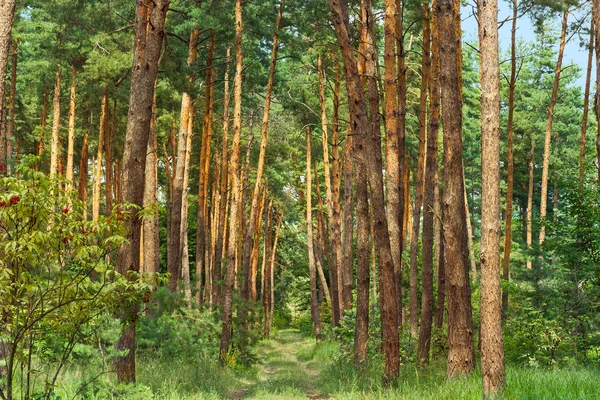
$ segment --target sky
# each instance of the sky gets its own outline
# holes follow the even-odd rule
[[[587,68],[588,51],[580,46],[580,39],[577,34],[566,44],[563,65],[577,64],[581,70],[577,85],[581,86],[583,91],[585,83],[585,76]],[[463,40],[469,43],[473,43],[477,41],[477,22],[473,14],[473,0],[469,0],[469,4],[462,7],[461,13],[462,17]],[[521,39],[528,42],[533,42],[535,39],[534,29],[529,16],[522,16],[517,23],[517,40]],[[511,22],[509,21],[502,26],[499,33],[499,37],[501,56],[509,51],[510,47],[510,38]],[[512,11],[511,4],[504,0],[499,0],[499,21],[512,17]],[[556,17],[553,22],[553,27],[557,32],[560,28],[560,17]],[[587,11],[580,11],[577,16],[580,17]],[[569,19],[570,23],[575,21],[573,14]],[[589,15],[588,17],[585,26],[589,27]],[[595,75],[595,66],[592,72],[592,80]],[[589,36],[583,39],[588,42]],[[556,48],[556,54],[558,54],[558,45]]]

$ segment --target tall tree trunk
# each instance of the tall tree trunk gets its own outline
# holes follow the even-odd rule
[[[500,204],[500,70],[498,50],[498,0],[489,0],[479,4],[480,73],[481,87],[482,126],[481,131],[482,141],[481,163],[482,171],[482,194],[481,249],[480,253],[481,267],[481,296],[480,300],[481,314],[480,341],[481,347],[481,364],[483,380],[483,398],[495,398],[498,392],[502,391],[505,380],[500,281]]]
[[[405,137],[406,131],[407,77],[406,78],[407,69],[405,57],[403,21],[404,19],[404,0],[395,0],[396,7],[395,18],[395,36],[397,60],[398,71],[397,84],[398,117],[397,121],[398,159],[397,166],[399,183],[398,194],[398,211],[400,240],[399,247],[400,262],[394,265],[394,269],[396,289],[398,305],[398,320],[400,325],[404,320],[402,302],[404,290],[402,283],[403,266],[402,265],[402,255],[405,243],[404,240],[406,233],[404,221],[408,217],[405,211],[406,205],[405,201],[408,185],[405,185],[405,177],[407,172],[406,163]],[[393,240],[390,244],[395,247]]]
[[[250,297],[255,303],[257,300],[257,286],[258,264],[259,259],[260,237],[263,216],[264,210],[266,206],[267,196],[267,187],[265,186],[263,190],[262,198],[260,204],[258,211],[259,215],[257,217],[255,226],[251,257],[251,266],[250,289]]]
[[[66,177],[67,185],[66,189],[69,193],[73,187],[73,182],[74,172],[73,173],[74,158],[75,125],[76,92],[76,79],[77,71],[74,65],[72,68],[72,74],[70,94],[69,120],[68,127],[67,162],[65,179]]]
[[[513,9],[511,35],[511,73],[509,83],[509,97],[508,110],[507,133],[507,186],[506,199],[505,222],[505,229],[504,248],[502,266],[502,277],[507,283],[509,279],[511,244],[512,246],[512,222],[513,206],[512,208],[513,196],[514,174],[513,140],[515,99],[516,73],[516,35],[518,12],[518,0],[513,0]],[[502,294],[502,309],[504,316],[508,311],[508,291],[504,290]]]
[[[210,174],[210,157],[214,102],[214,87],[215,75],[213,67],[214,50],[215,42],[215,32],[211,29],[207,55],[206,87],[204,105],[204,116],[203,121],[199,167],[198,201],[197,208],[196,245],[196,262],[195,266],[198,284],[198,288],[201,289],[202,279],[202,273],[205,268],[204,264],[206,248],[208,242],[208,215],[207,198]],[[196,52],[194,48],[193,59],[190,57],[191,62],[193,63],[196,56]],[[198,36],[198,32],[196,27],[195,39],[197,42]],[[197,297],[197,303],[199,304],[200,293]]]
[[[95,173],[93,193],[92,214],[92,220],[97,222],[100,214],[100,200],[101,188],[102,164],[104,141],[108,119],[108,85],[105,85],[101,108],[101,112],[99,124],[99,130]]]
[[[590,92],[591,74],[593,62],[594,44],[595,26],[592,18],[590,29],[590,39],[588,51],[588,62],[587,67],[583,110],[581,134],[580,151],[580,160],[579,179],[581,188],[582,190],[585,176],[585,167],[586,145],[586,139],[589,110],[589,98]]]
[[[369,324],[369,306],[370,272],[369,257],[371,249],[370,238],[374,236],[370,229],[372,220],[369,211],[368,189],[367,184],[367,178],[364,164],[362,159],[356,160],[355,168],[353,168],[356,196],[357,230],[357,278],[356,319],[354,337],[354,365],[356,370],[360,370],[364,368],[367,359],[367,355]],[[346,145],[353,152],[361,151],[355,140],[353,140]],[[374,250],[372,254],[372,259],[375,260],[376,256]],[[346,157],[350,157],[348,151]],[[376,286],[375,280],[372,285]],[[350,219],[351,217],[351,207],[350,209]]]
[[[8,170],[7,166],[8,146],[7,140],[6,119],[5,94],[6,86],[4,85],[8,64],[9,53],[14,14],[15,10],[15,0],[5,0],[0,5],[0,94],[0,173],[6,175]]]
[[[430,351],[433,311],[433,297],[434,227],[435,192],[438,164],[438,151],[437,147],[440,118],[439,51],[439,39],[437,29],[437,19],[434,13],[432,17],[433,28],[431,33],[432,51],[432,69],[429,79],[430,113],[427,137],[427,146],[423,214],[422,257],[422,291],[421,314],[421,325],[419,333],[418,358],[422,364],[428,364]],[[429,5],[424,4],[425,15],[429,15]],[[437,0],[433,0],[432,9],[436,7]]]
[[[114,181],[113,170],[113,150],[114,140],[116,133],[116,125],[117,103],[116,99],[113,99],[113,110],[110,116],[107,120],[105,143],[105,191],[106,213],[108,216],[112,212],[113,206],[113,190],[114,186],[113,181]]]
[[[548,108],[548,116],[546,124],[543,159],[541,190],[540,215],[540,221],[539,244],[541,248],[545,239],[545,220],[547,212],[548,178],[549,173],[550,149],[552,131],[553,127],[554,111],[557,99],[565,45],[566,41],[567,25],[569,12],[567,8],[563,14],[561,29],[560,43],[551,96]]]
[[[277,213],[277,221],[275,229],[274,238],[273,248],[271,253],[270,264],[270,273],[268,277],[267,277],[270,281],[270,297],[269,320],[269,329],[271,329],[273,320],[275,299],[275,286],[274,273],[275,269],[277,252],[279,236],[283,221],[284,213]]]
[[[398,89],[396,79],[400,80],[397,70],[396,55],[396,29],[401,29],[401,26],[396,26],[396,14],[402,12],[396,8],[396,0],[385,0],[384,32],[385,102],[386,170],[386,202],[387,216],[392,254],[396,279],[396,292],[400,294],[400,285],[401,257],[402,246],[401,239],[402,206],[401,195],[401,177],[399,165],[398,120]]]
[[[353,181],[357,180],[353,176],[355,173],[352,163],[352,135],[346,134],[346,146],[344,154],[344,185],[343,202],[344,206],[343,211],[343,225],[342,229],[343,241],[343,266],[344,270],[349,269],[354,271],[353,233],[354,228],[353,215]],[[337,309],[333,305],[332,314],[332,323],[333,327],[337,326],[338,321],[334,310]],[[334,290],[332,283],[332,293]]]
[[[236,24],[235,49],[236,57],[234,83],[234,105],[232,150],[229,162],[229,173],[231,181],[231,198],[230,213],[233,217],[229,219],[229,238],[227,246],[227,259],[223,310],[222,319],[222,330],[220,348],[221,363],[225,362],[229,352],[229,344],[232,332],[232,305],[234,277],[234,269],[236,261],[236,251],[239,226],[239,220],[235,216],[240,215],[241,205],[241,193],[242,189],[239,177],[239,167],[241,124],[242,71],[243,65],[242,42],[242,0],[236,0],[235,18]]]
[[[261,278],[262,282],[261,294],[263,306],[263,323],[264,339],[270,339],[270,326],[269,322],[270,310],[270,296],[271,292],[270,283],[270,273],[269,269],[271,256],[273,235],[272,230],[272,201],[270,199],[266,213],[265,223],[264,244],[264,248],[262,268]],[[312,315],[312,302],[311,304],[311,317]]]
[[[325,80],[321,56],[319,54],[318,61],[319,94],[321,113],[321,126],[324,174],[326,193],[328,221],[328,244],[330,242],[328,259],[332,284],[337,287],[333,290],[335,297],[333,303],[337,313],[338,321],[343,316],[344,310],[349,309],[352,303],[352,292],[353,280],[352,271],[348,268],[342,269],[343,257],[341,246],[341,230],[339,214],[336,214],[334,203],[334,191],[330,166],[329,155],[329,148],[328,125],[326,113]]]
[[[269,71],[269,75],[267,83],[261,128],[261,139],[258,163],[255,182],[251,200],[249,220],[245,234],[242,251],[243,251],[242,265],[243,275],[243,283],[241,289],[241,295],[242,301],[249,302],[251,289],[251,259],[254,237],[257,225],[256,220],[259,214],[260,191],[263,179],[268,138],[268,131],[271,100],[274,83],[278,51],[279,47],[279,30],[281,25],[284,2],[285,1],[281,0],[278,12],[275,29],[273,36],[273,43]],[[246,327],[247,315],[247,307],[242,307],[240,315],[240,319],[243,327]]]
[[[41,116],[40,123],[40,136],[37,148],[37,152],[36,155],[41,158],[45,144],[45,132],[47,124],[48,111],[49,97],[49,86],[46,86],[43,99],[43,103]],[[38,167],[36,164],[36,170]]]
[[[154,84],[157,76],[159,59],[165,30],[165,19],[170,0],[144,0],[138,2],[136,8],[136,25],[134,45],[134,61],[132,69],[129,108],[123,159],[123,201],[142,207],[143,203],[146,157],[154,93]],[[128,242],[120,248],[117,259],[117,270],[123,274],[130,270],[138,272],[140,268],[139,261],[140,238],[142,219],[132,210],[134,217],[127,221],[128,232],[127,236]],[[126,325],[116,347],[118,351],[127,350],[127,355],[115,359],[115,368],[119,382],[135,382],[135,319]]]
[[[471,302],[471,291],[469,279],[467,248],[462,152],[462,101],[459,90],[459,71],[455,20],[460,13],[460,9],[454,5],[453,0],[439,0],[437,7],[440,43],[440,78],[442,93],[442,112],[444,155],[444,193],[443,197],[444,233],[444,254],[446,270],[446,281],[448,317],[448,342],[449,348],[447,374],[450,378],[471,372],[475,367]]]
[[[6,124],[6,171],[7,175],[12,175],[13,140],[15,140],[15,119],[16,97],[17,64],[18,58],[18,39],[14,37],[13,41],[11,59],[11,73],[10,86],[9,101],[8,120]],[[0,173],[4,173],[1,170]]]
[[[182,255],[182,239],[181,235],[182,219],[183,197],[187,195],[187,187],[182,186],[184,182],[185,168],[186,148],[188,141],[190,122],[193,117],[193,101],[188,90],[182,94],[181,110],[180,114],[179,131],[177,138],[177,153],[174,159],[174,169],[173,189],[171,197],[171,211],[170,242],[167,254],[168,256],[167,269],[170,274],[167,287],[173,292],[177,290],[177,283],[178,279],[181,275]],[[188,51],[188,66],[192,65],[196,58],[199,31],[197,27],[191,30]],[[193,76],[188,76],[189,85],[189,89],[192,88],[195,80]]]
[[[317,341],[321,339],[321,325],[317,295],[317,281],[313,240],[312,205],[312,180],[311,167],[312,163],[311,158],[311,132],[308,124],[306,127],[306,182],[306,214],[308,253],[308,259],[310,287],[311,318],[315,328],[315,334]],[[266,271],[268,277],[269,271]]]
[[[158,273],[160,269],[159,254],[160,243],[159,234],[158,193],[158,157],[156,107],[156,96],[154,96],[152,107],[153,109],[150,128],[150,136],[148,141],[146,162],[145,169],[144,195],[143,202],[144,209],[151,212],[151,216],[144,219],[142,225],[143,245],[142,249],[144,262],[141,267],[143,272],[148,273]]]
[[[445,306],[446,288],[446,278],[445,265],[444,250],[445,246],[443,232],[443,228],[441,227],[438,241],[440,249],[437,261],[437,292],[435,325],[440,330],[443,326]],[[443,215],[439,214],[442,220],[439,225],[443,225]],[[438,208],[441,212],[441,208],[438,204]],[[441,201],[440,197],[437,204]]]
[[[55,177],[58,172],[59,144],[60,113],[60,98],[61,76],[61,70],[59,65],[57,68],[53,100],[53,117],[52,130],[50,168],[49,173],[51,177]]]
[[[471,275],[471,279],[474,281],[477,281],[477,267],[475,257],[474,249],[473,228],[471,220],[468,197],[466,186],[466,182],[463,168],[462,180],[463,178],[463,192],[465,208],[466,219],[467,233],[467,242]]]
[[[329,239],[331,247],[331,256],[328,260],[333,280],[331,284],[337,286],[337,290],[333,290],[334,296],[338,296],[337,301],[339,317],[341,318],[345,310],[351,308],[352,302],[352,296],[353,276],[348,274],[349,270],[342,270],[342,264],[343,258],[341,246],[341,237],[339,215],[335,215],[329,156],[329,148],[328,125],[326,113],[325,98],[325,80],[321,56],[319,54],[318,61],[319,95],[321,114],[321,125],[323,157],[324,176],[326,192],[328,220],[329,222],[328,229]],[[336,300],[334,299],[334,308],[336,304]]]
[[[413,218],[410,242],[410,300],[409,304],[410,312],[410,328],[413,338],[418,336],[419,307],[418,300],[418,260],[419,238],[421,211],[423,200],[425,160],[425,153],[427,141],[427,91],[429,79],[430,61],[430,39],[431,35],[430,30],[429,11],[427,6],[424,10],[423,29],[423,45],[419,111],[419,144],[415,199],[412,218]]]
[[[380,136],[370,130],[366,104],[363,91],[363,86],[360,78],[348,29],[348,13],[347,0],[329,0],[329,3],[337,38],[340,45],[346,72],[346,85],[350,110],[352,131],[360,149],[355,155],[358,160],[363,160],[367,174],[371,197],[371,204],[375,221],[375,236],[380,266],[380,288],[382,339],[382,346],[386,362],[384,380],[391,383],[399,374],[399,350],[398,317],[394,268],[389,239],[389,235],[385,210],[382,169],[383,171]],[[378,101],[375,76],[371,76],[371,93],[375,88],[375,97],[372,92],[370,98]],[[370,10],[370,3],[366,9]]]
[[[88,185],[88,157],[89,159],[88,150],[88,133],[86,133],[84,137],[82,147],[79,168],[78,191],[78,199],[82,202],[84,206],[83,215],[83,219],[87,221]]]
[[[188,206],[189,204],[187,190],[189,186],[189,174],[191,158],[193,131],[193,125],[195,109],[193,103],[189,111],[188,125],[185,149],[184,167],[183,182],[182,186],[184,189],[181,200],[181,223],[180,227],[181,247],[181,277],[183,282],[184,298],[191,309],[192,299],[189,255],[188,230]],[[203,257],[202,253],[199,257]]]
[[[533,215],[533,200],[534,178],[534,159],[535,157],[534,138],[532,134],[531,141],[531,145],[529,159],[528,163],[529,175],[528,189],[527,206],[527,219],[526,238],[526,242],[527,250],[531,251],[533,231],[532,227]],[[532,266],[531,256],[529,254],[527,258],[526,268],[530,270]]]
[[[227,208],[229,195],[227,189],[229,180],[228,167],[228,147],[229,125],[230,121],[229,108],[230,99],[229,80],[230,48],[228,48],[226,55],[226,69],[224,77],[224,100],[222,140],[220,182],[217,182],[219,192],[215,206],[218,210],[218,215],[216,237],[215,254],[213,262],[213,266],[212,277],[206,274],[206,299],[211,293],[219,305],[221,302],[221,292],[219,283],[222,279],[223,251],[223,239],[225,235]],[[211,277],[214,284],[209,285]]]

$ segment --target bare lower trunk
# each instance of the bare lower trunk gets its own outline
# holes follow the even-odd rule
[[[204,266],[204,262],[209,240],[209,232],[207,199],[209,182],[210,168],[210,161],[214,100],[214,86],[215,74],[213,69],[213,65],[215,38],[215,32],[211,29],[207,55],[206,87],[204,99],[204,109],[199,166],[198,196],[197,209],[196,238],[196,261],[195,268],[196,272],[198,289],[197,304],[201,295],[202,283],[202,272],[208,267],[210,271],[210,266]],[[194,52],[190,51],[189,61],[193,62],[196,57],[196,52],[194,48]],[[193,39],[197,40],[197,29]]]
[[[437,9],[439,25],[442,102],[442,110],[444,153],[444,193],[443,197],[444,233],[444,254],[446,270],[446,281],[448,316],[448,341],[449,347],[447,375],[451,378],[471,372],[475,367],[471,302],[471,292],[468,267],[468,255],[466,232],[466,222],[462,157],[462,100],[460,96],[458,50],[455,22],[456,16],[461,13],[452,0],[439,0]]]
[[[481,265],[481,323],[480,332],[481,354],[481,364],[483,379],[483,398],[494,398],[503,389],[505,380],[500,281],[500,200],[500,71],[498,49],[498,0],[489,0],[480,4],[479,15],[480,63],[482,121],[481,136],[482,150],[481,154],[482,180],[482,196],[481,247],[480,255]]]
[[[395,281],[398,305],[398,319],[400,326],[405,319],[404,316],[402,302],[404,291],[402,284],[402,276],[403,272],[402,259],[402,254],[405,247],[405,241],[406,231],[404,222],[408,214],[405,211],[407,186],[404,182],[407,171],[406,164],[405,144],[406,118],[407,88],[407,80],[406,76],[407,70],[404,46],[404,32],[403,28],[404,12],[404,2],[401,0],[395,0],[396,9],[395,16],[395,38],[398,70],[397,87],[398,115],[397,123],[398,159],[397,169],[399,182],[398,187],[398,199],[399,239],[399,262],[394,264]],[[391,238],[392,251],[396,251],[394,241],[396,239]]]
[[[317,295],[317,281],[313,240],[312,205],[312,196],[311,149],[311,132],[308,124],[306,128],[306,212],[307,235],[308,241],[308,262],[309,268],[310,290],[311,317],[315,330],[315,335],[317,340],[321,340],[321,326]]]
[[[193,111],[192,98],[187,90],[182,95],[181,108],[179,124],[179,132],[177,136],[177,152],[173,162],[174,177],[173,180],[173,189],[171,194],[170,227],[170,241],[167,253],[167,270],[170,274],[168,284],[168,289],[173,292],[176,291],[178,278],[181,276],[182,254],[182,219],[183,197],[187,195],[188,188],[184,186],[184,181],[188,136],[193,133],[189,131],[189,127],[194,124],[189,122],[193,117]],[[188,51],[188,65],[192,64],[196,58],[196,53],[198,37],[198,28],[193,28],[190,37]],[[188,76],[190,89],[193,85],[194,80],[193,76]]]
[[[143,243],[144,263],[141,267],[143,272],[148,273],[156,273],[160,271],[159,254],[160,245],[159,240],[158,188],[158,155],[156,121],[156,113],[153,112],[150,129],[150,136],[148,142],[145,172],[144,197],[143,201],[144,209],[152,212],[149,216],[143,220],[142,228],[143,232]],[[153,109],[156,110],[156,102],[154,98],[153,105]]]
[[[434,222],[435,192],[438,164],[438,151],[437,147],[440,116],[439,53],[437,26],[437,18],[433,14],[432,47],[432,71],[429,83],[430,105],[430,113],[427,140],[427,145],[423,216],[422,257],[422,291],[421,314],[421,324],[419,333],[418,360],[423,364],[428,364],[430,352],[434,295],[433,291],[434,251],[433,247],[434,241]],[[425,15],[429,15],[428,5],[425,5]],[[434,10],[437,2],[434,0],[433,6]]]
[[[229,237],[227,247],[227,259],[224,289],[224,299],[222,319],[222,328],[220,348],[221,363],[225,362],[229,353],[229,347],[232,331],[232,324],[234,272],[236,260],[236,252],[239,229],[239,217],[241,209],[241,193],[242,189],[239,177],[239,168],[241,124],[242,78],[243,57],[242,50],[242,0],[236,0],[236,9],[235,13],[236,23],[235,49],[236,53],[236,64],[234,82],[234,105],[232,150],[229,162],[229,174],[231,181],[231,198],[230,213],[233,217],[229,219]]]
[[[137,3],[134,54],[134,61],[131,76],[130,98],[123,159],[123,200],[141,208],[143,203],[146,158],[155,84],[165,28],[165,19],[170,0],[144,0]],[[118,382],[135,382],[135,318],[127,318],[127,314],[131,310],[125,310],[123,317],[125,324],[124,330],[116,347],[119,350],[127,350],[128,354],[115,360]],[[139,273],[140,265],[139,255],[142,218],[133,210],[133,218],[127,220],[128,242],[120,248],[117,258],[117,271],[125,275],[130,270]]]
[[[383,185],[381,145],[378,124],[374,130],[375,123],[370,126],[367,114],[367,106],[348,29],[347,1],[330,0],[329,3],[338,42],[341,48],[346,74],[346,84],[350,109],[352,131],[355,137],[359,151],[354,152],[357,159],[363,159],[367,174],[370,191],[371,204],[375,221],[375,238],[378,251],[380,270],[380,288],[382,339],[382,347],[386,362],[384,381],[391,382],[399,375],[399,346],[397,301],[394,268],[389,239],[389,234],[386,217]],[[372,73],[369,88],[371,109],[379,109],[372,106],[379,101],[375,77]],[[373,41],[368,51],[373,67],[376,57]],[[371,8],[369,2],[366,7],[369,12]],[[372,22],[372,15],[365,20]],[[373,115],[372,121],[377,117]],[[372,36],[371,30],[367,28]]]
[[[418,336],[419,309],[418,298],[418,260],[419,238],[421,211],[423,201],[425,158],[425,152],[427,141],[427,91],[429,78],[430,62],[430,26],[428,8],[424,12],[423,27],[423,48],[422,59],[419,114],[419,143],[418,160],[416,178],[416,186],[415,199],[412,220],[412,227],[410,239],[410,299],[409,303],[410,315],[410,328],[413,338]]]

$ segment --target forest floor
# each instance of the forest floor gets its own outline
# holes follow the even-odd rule
[[[316,362],[307,359],[302,354],[309,352],[314,346],[314,341],[303,338],[298,330],[292,329],[285,329],[277,332],[271,340],[261,342],[257,348],[258,364],[258,372],[255,377],[247,378],[240,382],[243,386],[232,389],[227,395],[227,399],[249,399],[253,398],[268,399],[326,399],[330,397],[322,395],[317,386],[319,379],[319,367]]]

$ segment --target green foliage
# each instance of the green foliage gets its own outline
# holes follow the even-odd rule
[[[52,392],[58,373],[79,343],[85,343],[105,321],[105,317],[125,310],[129,319],[136,318],[135,304],[142,302],[144,292],[150,287],[135,274],[126,277],[117,273],[107,259],[124,241],[124,218],[129,218],[129,214],[117,212],[96,222],[83,220],[83,205],[60,187],[64,184],[30,168],[31,160],[27,160],[17,168],[19,178],[0,177],[0,292],[0,310],[3,327],[0,333],[1,356],[6,364],[6,373],[2,381],[3,392],[12,393],[15,388],[16,371],[20,371],[20,387],[26,387],[27,393],[34,393],[33,383],[42,375],[46,384],[34,389],[48,395]]]

